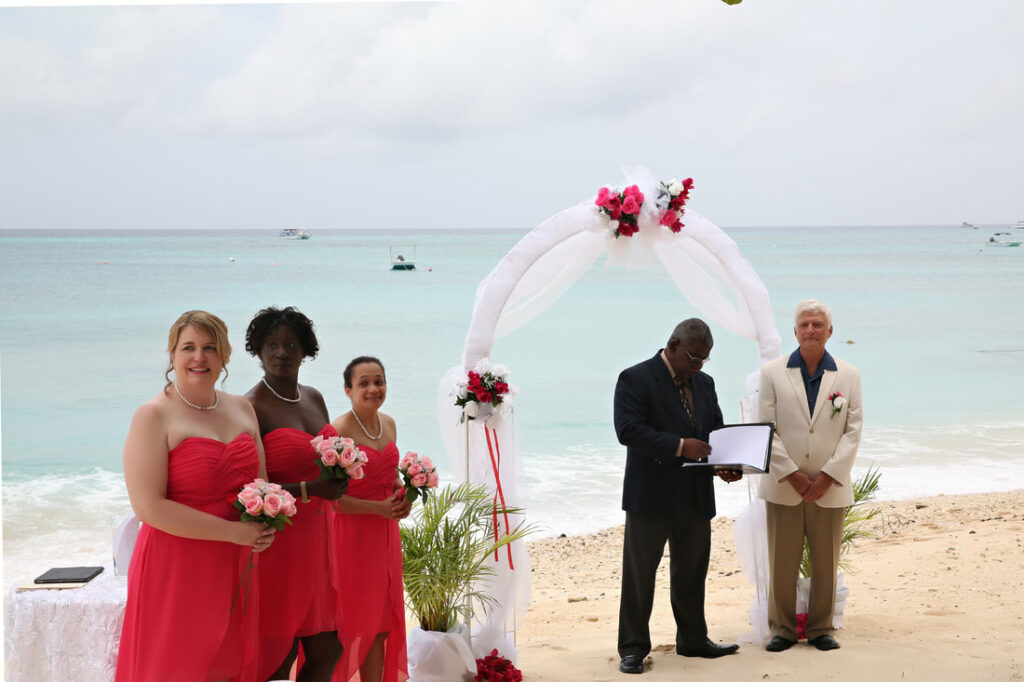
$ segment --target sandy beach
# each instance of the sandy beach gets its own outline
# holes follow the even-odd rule
[[[836,635],[843,648],[823,653],[803,643],[784,653],[768,653],[754,644],[743,644],[737,654],[717,660],[691,659],[674,654],[674,628],[668,598],[668,556],[661,564],[651,629],[654,647],[641,678],[617,672],[616,640],[622,536],[622,527],[585,535],[531,542],[533,602],[517,633],[521,670],[530,682],[577,680],[885,680],[1024,680],[1024,489],[1006,493],[952,495],[873,503],[883,512],[872,522],[873,538],[859,541],[848,557],[851,568],[844,580],[850,591],[843,628]],[[730,643],[749,630],[748,609],[754,590],[740,570],[733,546],[731,518],[716,518],[713,523],[713,547],[707,583],[706,612],[711,639]]]

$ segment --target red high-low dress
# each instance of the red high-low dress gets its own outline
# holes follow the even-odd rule
[[[184,538],[142,524],[134,547],[128,575],[128,596],[120,643],[116,678],[117,682],[199,682],[217,678],[254,682],[257,678],[258,568],[250,569],[250,590],[241,581],[249,561],[251,548],[227,542]],[[252,437],[242,433],[229,443],[201,437],[189,437],[168,453],[167,498],[225,519],[238,520],[239,514],[228,498],[259,475],[258,450]]]
[[[331,502],[319,497],[310,497],[309,503],[299,502],[291,525],[275,536],[274,544],[260,556],[260,602],[263,616],[260,623],[260,679],[267,680],[280,665],[291,648],[294,638],[335,630],[335,594],[330,580],[328,532],[334,513]],[[309,433],[295,428],[278,428],[263,436],[267,474],[270,481],[281,484],[318,478],[320,470]],[[337,435],[333,427],[329,423],[318,433],[326,438]]]
[[[378,633],[387,632],[383,682],[403,682],[408,679],[406,653],[406,637],[402,571],[402,555],[398,521],[371,514],[350,515],[337,513],[334,517],[335,548],[331,556],[331,572],[337,595],[339,633],[344,649],[333,678],[337,682],[347,682],[358,678],[358,670]],[[350,480],[346,495],[373,500],[382,500],[393,496],[399,453],[396,443],[390,442],[380,451],[364,445],[357,446],[368,456],[364,479]]]

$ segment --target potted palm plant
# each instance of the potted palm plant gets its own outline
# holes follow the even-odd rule
[[[865,504],[874,499],[879,487],[881,473],[873,465],[858,479],[854,481],[852,490],[854,498],[854,503],[846,508],[841,540],[839,569],[850,570],[846,557],[856,540],[874,536],[864,525],[880,513],[879,508],[865,508]],[[798,635],[802,626],[799,621],[806,619],[809,596],[811,568],[809,548],[805,537],[797,591]],[[837,627],[842,626],[844,607],[850,589],[843,584],[843,574],[839,573],[837,580],[836,600],[833,613],[833,624]]]
[[[403,575],[407,606],[420,623],[410,633],[408,639],[409,674],[412,682],[448,682],[470,678],[476,673],[476,663],[469,644],[466,629],[459,621],[470,621],[475,607],[486,609],[493,604],[493,598],[481,589],[482,581],[493,575],[494,570],[486,559],[497,550],[526,536],[533,530],[522,521],[507,534],[495,539],[493,518],[521,514],[523,509],[494,504],[493,495],[484,486],[464,483],[439,490],[414,509],[409,522],[402,523]]]

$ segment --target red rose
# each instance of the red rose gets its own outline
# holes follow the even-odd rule
[[[640,206],[637,202],[636,198],[632,195],[627,195],[622,205],[622,208],[625,213],[632,214],[636,214],[640,211]]]
[[[677,214],[672,210],[663,211],[659,223],[661,225],[668,226],[672,226],[677,220]]]
[[[508,392],[508,383],[499,381],[495,383],[494,387],[494,391],[499,394],[503,394]]]
[[[476,395],[480,402],[486,404],[491,402],[493,398],[492,394],[485,390],[476,390]]]

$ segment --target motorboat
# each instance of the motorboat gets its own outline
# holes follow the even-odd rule
[[[1024,229],[1024,220],[1018,220],[1012,227],[1016,229]]]
[[[394,271],[408,271],[415,270],[415,263],[416,259],[415,250],[415,244],[410,245],[389,245],[389,256],[391,265],[390,269]]]
[[[964,221],[963,221],[961,225],[961,227],[965,228],[978,229],[979,227],[980,226]]]
[[[311,239],[311,233],[306,230],[298,228],[283,228],[279,234],[279,238],[291,240],[306,240]]]
[[[1016,238],[1009,232],[997,232],[990,237],[987,243],[990,246],[997,246],[1018,247],[1022,245],[1022,238]]]

